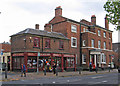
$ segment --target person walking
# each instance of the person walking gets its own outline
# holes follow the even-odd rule
[[[92,62],[89,63],[90,73],[92,70]]]
[[[55,75],[56,71],[56,64],[54,62],[53,68],[53,72]]]
[[[22,64],[21,67],[21,77],[23,77],[23,73],[25,78],[26,76],[26,68],[24,64]]]

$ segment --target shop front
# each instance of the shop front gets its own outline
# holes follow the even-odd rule
[[[62,71],[63,73],[64,69],[66,71],[71,71],[76,70],[76,63],[75,65],[76,61],[75,63],[76,59],[75,61],[75,55],[71,54],[66,54],[50,53],[40,53],[40,56],[38,56],[38,53],[34,53],[27,52],[23,53],[16,53],[12,54],[12,67],[13,71],[16,70],[20,70],[21,68],[21,64],[25,64],[26,68],[26,71],[31,72],[35,72],[37,71],[37,67],[38,65],[38,69],[39,71],[43,71],[43,70],[45,67],[47,72],[52,72],[52,68],[54,63],[56,64],[58,71]]]

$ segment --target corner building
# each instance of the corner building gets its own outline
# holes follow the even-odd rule
[[[109,25],[107,19],[107,17],[105,17],[105,28],[100,26],[96,24],[96,16],[94,15],[91,16],[91,22],[87,21],[88,20],[83,19],[79,22],[76,21],[62,16],[62,10],[61,6],[57,7],[56,6],[55,13],[55,17],[52,19],[44,26],[45,28],[44,30],[51,32],[57,32],[61,33],[69,39],[70,39],[69,45],[69,53],[74,53],[76,56],[76,63],[77,67],[78,67],[82,66],[84,69],[88,69],[89,68],[89,64],[91,61],[93,66],[94,65],[100,68],[107,68],[109,63],[111,63],[113,57],[112,44],[112,31],[109,30]]]

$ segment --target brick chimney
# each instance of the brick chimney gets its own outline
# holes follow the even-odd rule
[[[36,27],[34,28],[39,30],[39,24],[36,24],[35,26]]]
[[[61,6],[57,6],[59,7],[56,7],[55,12],[55,17],[62,16],[62,10]]]
[[[96,26],[96,17],[97,16],[93,15],[91,17],[91,23],[95,24]]]
[[[109,23],[107,19],[107,15],[105,18],[105,28],[108,29],[109,29]]]

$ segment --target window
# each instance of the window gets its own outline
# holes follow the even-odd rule
[[[106,38],[106,32],[103,33],[104,38]]]
[[[105,56],[103,52],[102,54],[102,63],[106,63],[106,54]]]
[[[87,29],[83,28],[83,32],[86,32],[86,30]]]
[[[36,37],[35,39],[34,37],[34,47],[40,47],[40,39]]]
[[[92,39],[91,42],[91,47],[95,48],[94,47],[94,39]]]
[[[104,42],[104,49],[106,49],[106,42]]]
[[[71,25],[71,32],[73,32],[77,33],[77,26],[75,25]]]
[[[98,36],[101,36],[101,33],[99,29],[98,32]]]
[[[83,46],[85,46],[85,40],[83,40]]]
[[[27,67],[30,68],[36,68],[37,66],[37,59],[34,57],[28,57],[27,63]]]
[[[50,48],[50,39],[46,39],[45,42],[45,48]]]
[[[74,67],[74,58],[68,57],[67,60],[67,64],[68,62],[67,67]]]
[[[77,38],[73,37],[71,37],[71,47],[77,47]]]
[[[86,55],[82,54],[82,64],[86,64]]]
[[[59,49],[63,49],[64,47],[64,43],[61,39],[59,42]]]
[[[98,48],[101,48],[101,41],[98,41]]]

